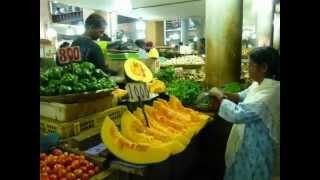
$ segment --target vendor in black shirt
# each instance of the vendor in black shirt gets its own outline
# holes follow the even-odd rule
[[[84,34],[80,36],[75,40],[73,42],[71,46],[80,46],[81,58],[82,59],[88,61],[92,63],[98,68],[102,69],[105,73],[112,75],[116,75],[116,72],[108,68],[108,67],[105,63],[105,61],[103,53],[101,49],[94,41],[102,37],[105,31],[105,28],[107,24],[103,17],[97,14],[91,14],[85,21],[85,30]]]

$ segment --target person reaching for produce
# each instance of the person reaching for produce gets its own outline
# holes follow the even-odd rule
[[[73,42],[71,46],[78,46],[80,47],[81,57],[82,60],[88,61],[92,63],[98,68],[102,69],[105,73],[112,75],[118,74],[114,71],[108,68],[108,67],[105,63],[105,59],[103,53],[101,49],[94,41],[100,38],[104,35],[105,28],[107,24],[103,17],[97,14],[91,14],[85,21],[85,30],[84,34],[80,36],[74,41]]]
[[[280,70],[279,64],[280,56],[276,50],[270,47],[260,47],[251,51],[249,55],[249,75],[253,82],[251,86],[238,94],[224,93],[216,88],[211,88],[210,93],[219,100],[217,108],[219,116],[228,121],[234,124],[230,133],[227,145],[226,154],[226,170],[224,180],[271,180],[272,176],[279,176],[280,152]]]

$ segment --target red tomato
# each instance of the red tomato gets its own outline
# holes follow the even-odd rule
[[[44,153],[41,153],[40,156],[40,160],[44,160],[46,156],[47,157],[48,156]]]
[[[53,155],[58,155],[56,156],[63,154],[63,152],[59,149],[54,149],[52,152]]]
[[[79,160],[74,160],[71,165],[73,168],[78,169],[80,167],[80,163]]]
[[[94,175],[95,173],[95,171],[91,169],[88,171],[88,173],[90,177]]]
[[[87,172],[87,170],[88,170],[86,166],[82,166],[81,169],[83,172]]]
[[[86,166],[86,164],[85,160],[81,160],[83,159],[79,160],[80,165],[82,166]]]
[[[89,169],[94,169],[94,164],[90,162],[87,167]]]
[[[58,175],[61,179],[61,177],[65,177],[67,173],[67,170],[65,169],[61,169],[58,171]]]
[[[79,159],[84,160],[85,160],[85,156],[84,155],[80,155],[79,158]]]
[[[60,169],[63,169],[65,167],[63,165],[59,164],[55,164],[53,168],[53,171],[54,173],[58,173]]]
[[[75,154],[74,153],[70,153],[69,156],[70,158],[71,156],[72,160],[75,160]]]
[[[40,180],[49,180],[49,177],[47,173],[41,173],[40,178]]]
[[[58,158],[58,163],[64,165],[66,161],[66,159],[65,155],[60,155]]]
[[[96,174],[100,172],[100,170],[99,166],[96,166],[94,169],[94,170]]]
[[[88,180],[89,179],[89,175],[87,173],[83,173],[82,176],[82,180]]]
[[[68,172],[72,172],[73,171],[73,167],[70,165],[66,167],[66,171]]]
[[[58,179],[57,175],[53,174],[52,173],[49,177],[50,180],[57,180]]]
[[[81,169],[76,169],[75,171],[74,169],[74,173],[77,177],[81,177],[83,172]]]
[[[64,165],[67,166],[65,165],[70,165],[72,162],[72,158],[70,157],[66,157]]]
[[[67,177],[68,180],[72,180],[76,179],[76,177],[74,173],[69,172],[66,177]]]
[[[60,177],[59,180],[69,180],[65,177]]]
[[[44,167],[45,165],[46,167],[46,162],[41,160],[40,163],[40,168]]]
[[[41,170],[41,172],[46,173],[48,173],[50,171],[50,167],[46,166],[44,166]]]

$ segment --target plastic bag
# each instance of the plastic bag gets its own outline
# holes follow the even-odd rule
[[[213,104],[214,98],[209,92],[205,91],[205,92],[200,93],[195,102],[195,108],[196,108],[201,111],[211,111],[213,107]]]

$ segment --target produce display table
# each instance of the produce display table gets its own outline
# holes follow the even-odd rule
[[[130,180],[140,179],[143,180],[162,180],[164,179],[169,180],[173,180],[188,179],[189,174],[193,172],[197,167],[200,162],[202,152],[199,145],[201,141],[201,136],[206,133],[206,128],[204,128],[193,138],[187,148],[182,152],[178,154],[173,156],[166,160],[162,162],[148,165],[140,165],[128,163],[118,159],[106,150],[103,152],[95,156],[91,156],[92,161],[99,165],[104,167],[112,172],[113,179]],[[96,128],[85,131],[79,135],[69,139],[62,147],[71,151],[79,153],[83,153],[87,150],[101,143],[100,128]],[[211,116],[206,126],[210,126],[216,120]],[[207,111],[206,114],[210,115],[215,115]]]

